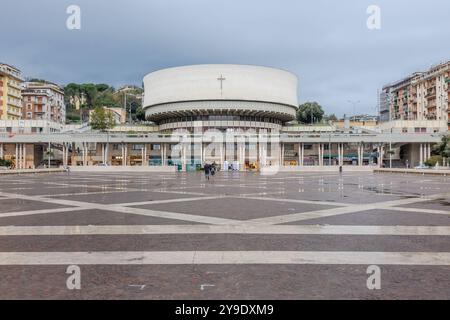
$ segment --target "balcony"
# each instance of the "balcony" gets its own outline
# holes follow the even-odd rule
[[[11,81],[8,81],[8,86],[16,89],[20,91],[23,89],[21,87],[20,84],[16,84]]]
[[[21,108],[22,106],[20,102],[16,102],[14,101],[8,100],[7,104],[12,106],[14,107]]]
[[[23,80],[21,76],[21,73],[10,68],[4,65],[3,65],[1,66],[0,67],[0,74],[2,73],[8,76],[12,76],[13,77],[21,80],[22,82]]]
[[[434,97],[436,96],[436,92],[434,90],[432,91],[428,91],[426,95],[425,94],[425,98],[429,98]]]
[[[22,113],[19,109],[19,111],[11,109],[12,108],[8,108],[7,113],[14,116],[19,117],[23,116],[22,115]]]
[[[9,96],[15,97],[16,98],[21,99],[21,94],[19,89],[18,92],[14,92],[13,90],[8,90],[7,92]]]

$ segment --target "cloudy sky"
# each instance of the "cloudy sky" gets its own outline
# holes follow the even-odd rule
[[[360,101],[357,107],[359,113],[376,113],[377,89],[412,72],[425,69],[438,62],[450,59],[450,0],[318,0],[310,1],[288,0],[35,0],[2,0],[0,27],[2,34],[0,45],[0,61],[12,64],[20,68],[26,77],[39,77],[62,84],[73,82],[108,83],[117,87],[123,84],[141,84],[144,74],[158,69],[181,65],[211,63],[231,63],[264,65],[286,69],[298,75],[300,81],[299,92],[300,102],[317,101],[324,106],[326,112],[341,115],[354,112],[349,100]],[[67,7],[73,4],[81,7],[81,30],[66,29]],[[365,24],[369,16],[366,12],[368,5],[378,5],[381,10],[381,30],[369,30]]]

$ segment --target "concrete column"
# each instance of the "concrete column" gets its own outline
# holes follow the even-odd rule
[[[431,156],[431,144],[428,144],[427,153],[427,161]]]
[[[65,143],[63,144],[64,148],[64,162],[65,160],[64,166],[68,166],[69,152],[68,143]]]
[[[122,166],[125,166],[125,156],[124,149],[124,145],[122,142],[121,146],[121,150],[122,162]]]
[[[261,145],[260,146],[260,167],[265,167],[268,165],[267,162],[267,144],[263,144]],[[277,162],[278,160],[278,165],[281,166],[281,146],[278,146],[278,157]]]
[[[182,171],[187,171],[186,158],[186,152],[187,152],[185,144],[183,142],[181,150],[181,157]],[[222,155],[222,151],[221,149],[221,153]]]
[[[19,144],[19,169],[23,169],[24,168],[23,153],[23,144]]]
[[[199,144],[200,148],[200,164],[203,168],[204,160],[204,155],[205,157],[204,150],[203,142],[202,140]]]
[[[26,144],[23,144],[23,168],[26,169],[27,169],[26,156]]]
[[[147,157],[148,151],[148,146],[149,145],[145,144],[144,152],[145,156],[144,160],[145,162],[145,166],[148,166],[149,164]]]
[[[284,144],[280,142],[279,143],[280,157],[279,161],[280,160],[279,164],[280,166],[284,166]]]
[[[365,143],[361,144],[361,166],[364,166],[364,144]]]
[[[318,145],[318,154],[319,166],[322,166],[323,155],[322,154],[322,145],[320,142]]]
[[[108,165],[109,163],[108,159],[109,157],[109,143],[106,143],[105,146],[105,164]]]
[[[322,143],[322,153],[321,151],[322,155],[322,158],[320,158],[320,161],[322,161],[322,166],[324,166],[324,163],[323,158],[325,155],[325,145],[326,144]]]
[[[85,145],[83,141],[82,146],[82,165],[85,166]]]
[[[360,146],[358,143],[357,150],[357,158],[358,156],[357,162],[358,167],[360,164],[361,154],[360,156],[361,149],[360,151]]]
[[[363,164],[363,145],[361,144],[359,145],[358,146],[358,166],[362,166]]]
[[[320,144],[317,144],[318,156],[318,165],[319,167],[321,162],[320,160],[321,156],[320,152],[321,154],[321,148]]]
[[[167,144],[163,143],[161,146],[161,156],[162,166],[165,166],[166,164],[166,153],[167,155],[166,150]]]
[[[240,145],[240,162],[239,167],[240,165],[240,171],[244,171],[245,169],[245,142]]]
[[[16,144],[15,155],[15,169],[18,169],[18,150],[19,146],[20,145]]]
[[[124,146],[124,154],[125,152],[124,162],[125,166],[129,165],[128,160],[128,144],[127,142]]]
[[[102,142],[101,146],[102,160],[103,165],[105,162],[105,146]]]
[[[420,147],[420,165],[422,165],[424,161],[423,157],[424,151],[423,153],[424,149],[423,151],[423,145],[421,142]]]
[[[4,157],[4,148],[3,150],[4,146],[3,144],[4,143],[0,144],[0,159],[3,159]]]
[[[107,162],[107,149],[108,145],[109,144],[105,143],[103,145],[104,147],[103,151],[104,149],[104,158],[103,163],[106,164],[107,164],[108,160]]]
[[[341,163],[341,145],[342,144],[338,143],[338,164],[340,167]]]
[[[379,149],[379,167],[382,168],[384,157],[384,146],[380,146]]]
[[[202,165],[203,167],[206,162],[206,149],[202,141]]]
[[[144,146],[141,151],[142,155],[142,161],[141,165],[144,166],[146,165],[146,159],[147,149],[146,151],[147,147],[147,144],[144,144]]]
[[[261,167],[262,157],[262,146],[258,141],[257,154],[257,159],[256,159],[258,163],[259,161],[260,165]]]
[[[63,143],[62,146],[62,154],[63,160],[62,158],[63,164],[63,166],[66,166],[65,150],[65,143]]]
[[[85,158],[86,166],[88,166],[88,161],[89,149],[87,141],[85,144]]]
[[[300,160],[300,166],[304,166],[304,143],[301,143],[301,147]]]
[[[223,148],[224,150],[223,142],[221,142],[220,145],[219,154],[220,152],[220,165],[222,168],[224,161],[224,152]]]
[[[83,143],[83,166],[87,166],[87,148],[86,143]]]

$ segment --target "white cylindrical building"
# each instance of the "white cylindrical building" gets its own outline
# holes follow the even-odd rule
[[[218,64],[216,65],[199,65],[178,67],[160,70],[149,74],[144,77],[144,108],[147,119],[159,124],[160,130],[171,130],[179,128],[189,129],[200,124],[205,129],[213,127],[218,129],[231,128],[253,128],[280,129],[283,123],[294,120],[298,104],[297,91],[298,81],[295,75],[287,71],[266,67],[243,65],[234,65]]]

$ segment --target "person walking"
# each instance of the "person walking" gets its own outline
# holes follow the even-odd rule
[[[215,161],[214,161],[211,166],[210,170],[211,176],[214,176],[216,172],[217,168],[216,170],[216,166],[217,166]]]
[[[211,165],[207,163],[205,163],[204,168],[205,173],[205,177],[208,181],[210,179],[211,169]]]

